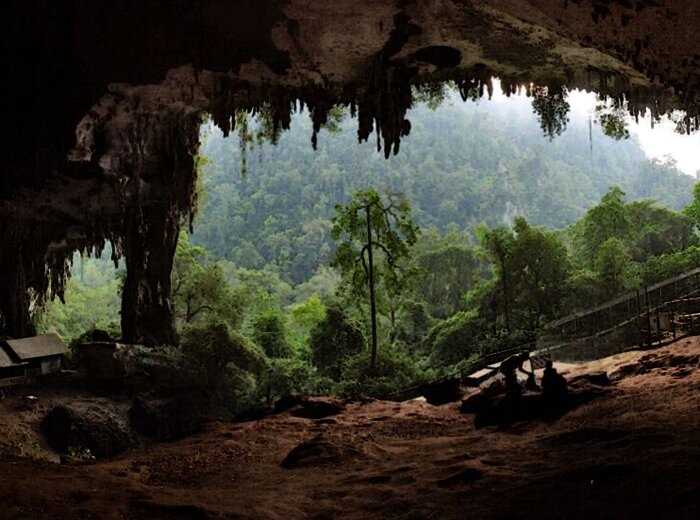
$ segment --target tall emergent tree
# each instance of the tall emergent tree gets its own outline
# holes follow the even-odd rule
[[[510,313],[511,301],[511,286],[510,279],[512,275],[510,267],[512,262],[513,246],[515,239],[512,230],[504,227],[500,227],[492,229],[485,227],[479,227],[477,232],[481,245],[483,251],[493,264],[496,276],[500,289],[503,305],[506,330],[510,331],[511,327],[511,317]]]
[[[410,206],[407,200],[401,196],[390,194],[383,196],[372,189],[355,193],[348,205],[337,205],[331,234],[335,240],[341,240],[332,263],[336,267],[340,269],[353,294],[359,298],[369,297],[371,324],[371,369],[376,368],[377,348],[377,306],[376,289],[381,281],[390,297],[396,297],[406,279],[406,270],[401,266],[401,261],[409,256],[409,247],[416,243],[419,228],[412,222]]]

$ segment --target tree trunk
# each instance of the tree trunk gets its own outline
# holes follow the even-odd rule
[[[127,273],[123,288],[121,313],[122,333],[125,343],[141,343],[148,346],[173,345],[176,341],[171,300],[171,271],[180,228],[178,219],[172,215],[169,207],[165,206],[152,206],[142,209],[143,215],[130,215],[125,238],[125,252]]]
[[[368,238],[368,279],[370,294],[371,329],[371,362],[370,367],[372,371],[376,368],[377,350],[377,327],[376,304],[373,264],[372,238],[370,214],[369,204],[366,208],[367,240]]]

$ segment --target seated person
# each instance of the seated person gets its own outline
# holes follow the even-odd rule
[[[568,393],[566,379],[554,368],[551,360],[547,360],[543,376],[541,382],[542,392],[544,400],[549,404],[563,404],[566,400]]]
[[[524,369],[522,365],[529,360],[529,353],[524,351],[509,357],[501,362],[499,370],[504,376],[507,394],[512,397],[519,397],[523,391],[517,377],[517,370],[528,376],[528,386],[534,382],[534,374]]]

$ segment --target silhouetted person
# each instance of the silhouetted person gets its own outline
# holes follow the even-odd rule
[[[539,386],[537,384],[534,372],[529,372],[525,386],[526,389],[533,392],[537,392],[541,390]]]
[[[566,379],[554,368],[551,360],[547,360],[541,383],[543,397],[546,404],[555,406],[565,404],[568,394]]]
[[[520,352],[505,359],[501,364],[499,369],[505,378],[506,394],[511,398],[517,400],[523,392],[517,377],[517,371],[520,371],[528,376],[528,380],[535,375],[524,369],[522,365],[529,359],[529,352]]]

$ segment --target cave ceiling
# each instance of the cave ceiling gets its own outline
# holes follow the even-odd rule
[[[507,93],[536,84],[558,89],[585,88],[615,101],[635,115],[647,109],[658,118],[676,109],[685,110],[684,130],[696,131],[700,112],[700,3],[692,0],[332,0],[269,0],[123,0],[115,3],[90,0],[10,0],[3,23],[7,50],[5,114],[9,118],[5,166],[0,176],[0,234],[5,245],[0,264],[16,261],[18,247],[38,258],[23,276],[38,293],[46,292],[49,279],[60,289],[71,251],[114,242],[117,257],[127,250],[131,232],[143,233],[143,219],[166,219],[171,223],[170,234],[191,214],[194,204],[194,159],[199,143],[199,126],[206,113],[226,132],[230,132],[235,111],[267,109],[278,131],[288,128],[292,111],[306,107],[318,130],[335,104],[350,106],[357,120],[359,139],[374,138],[385,155],[398,152],[402,135],[409,133],[412,86],[449,80],[456,82],[465,97],[490,92],[490,77],[499,76]]]

